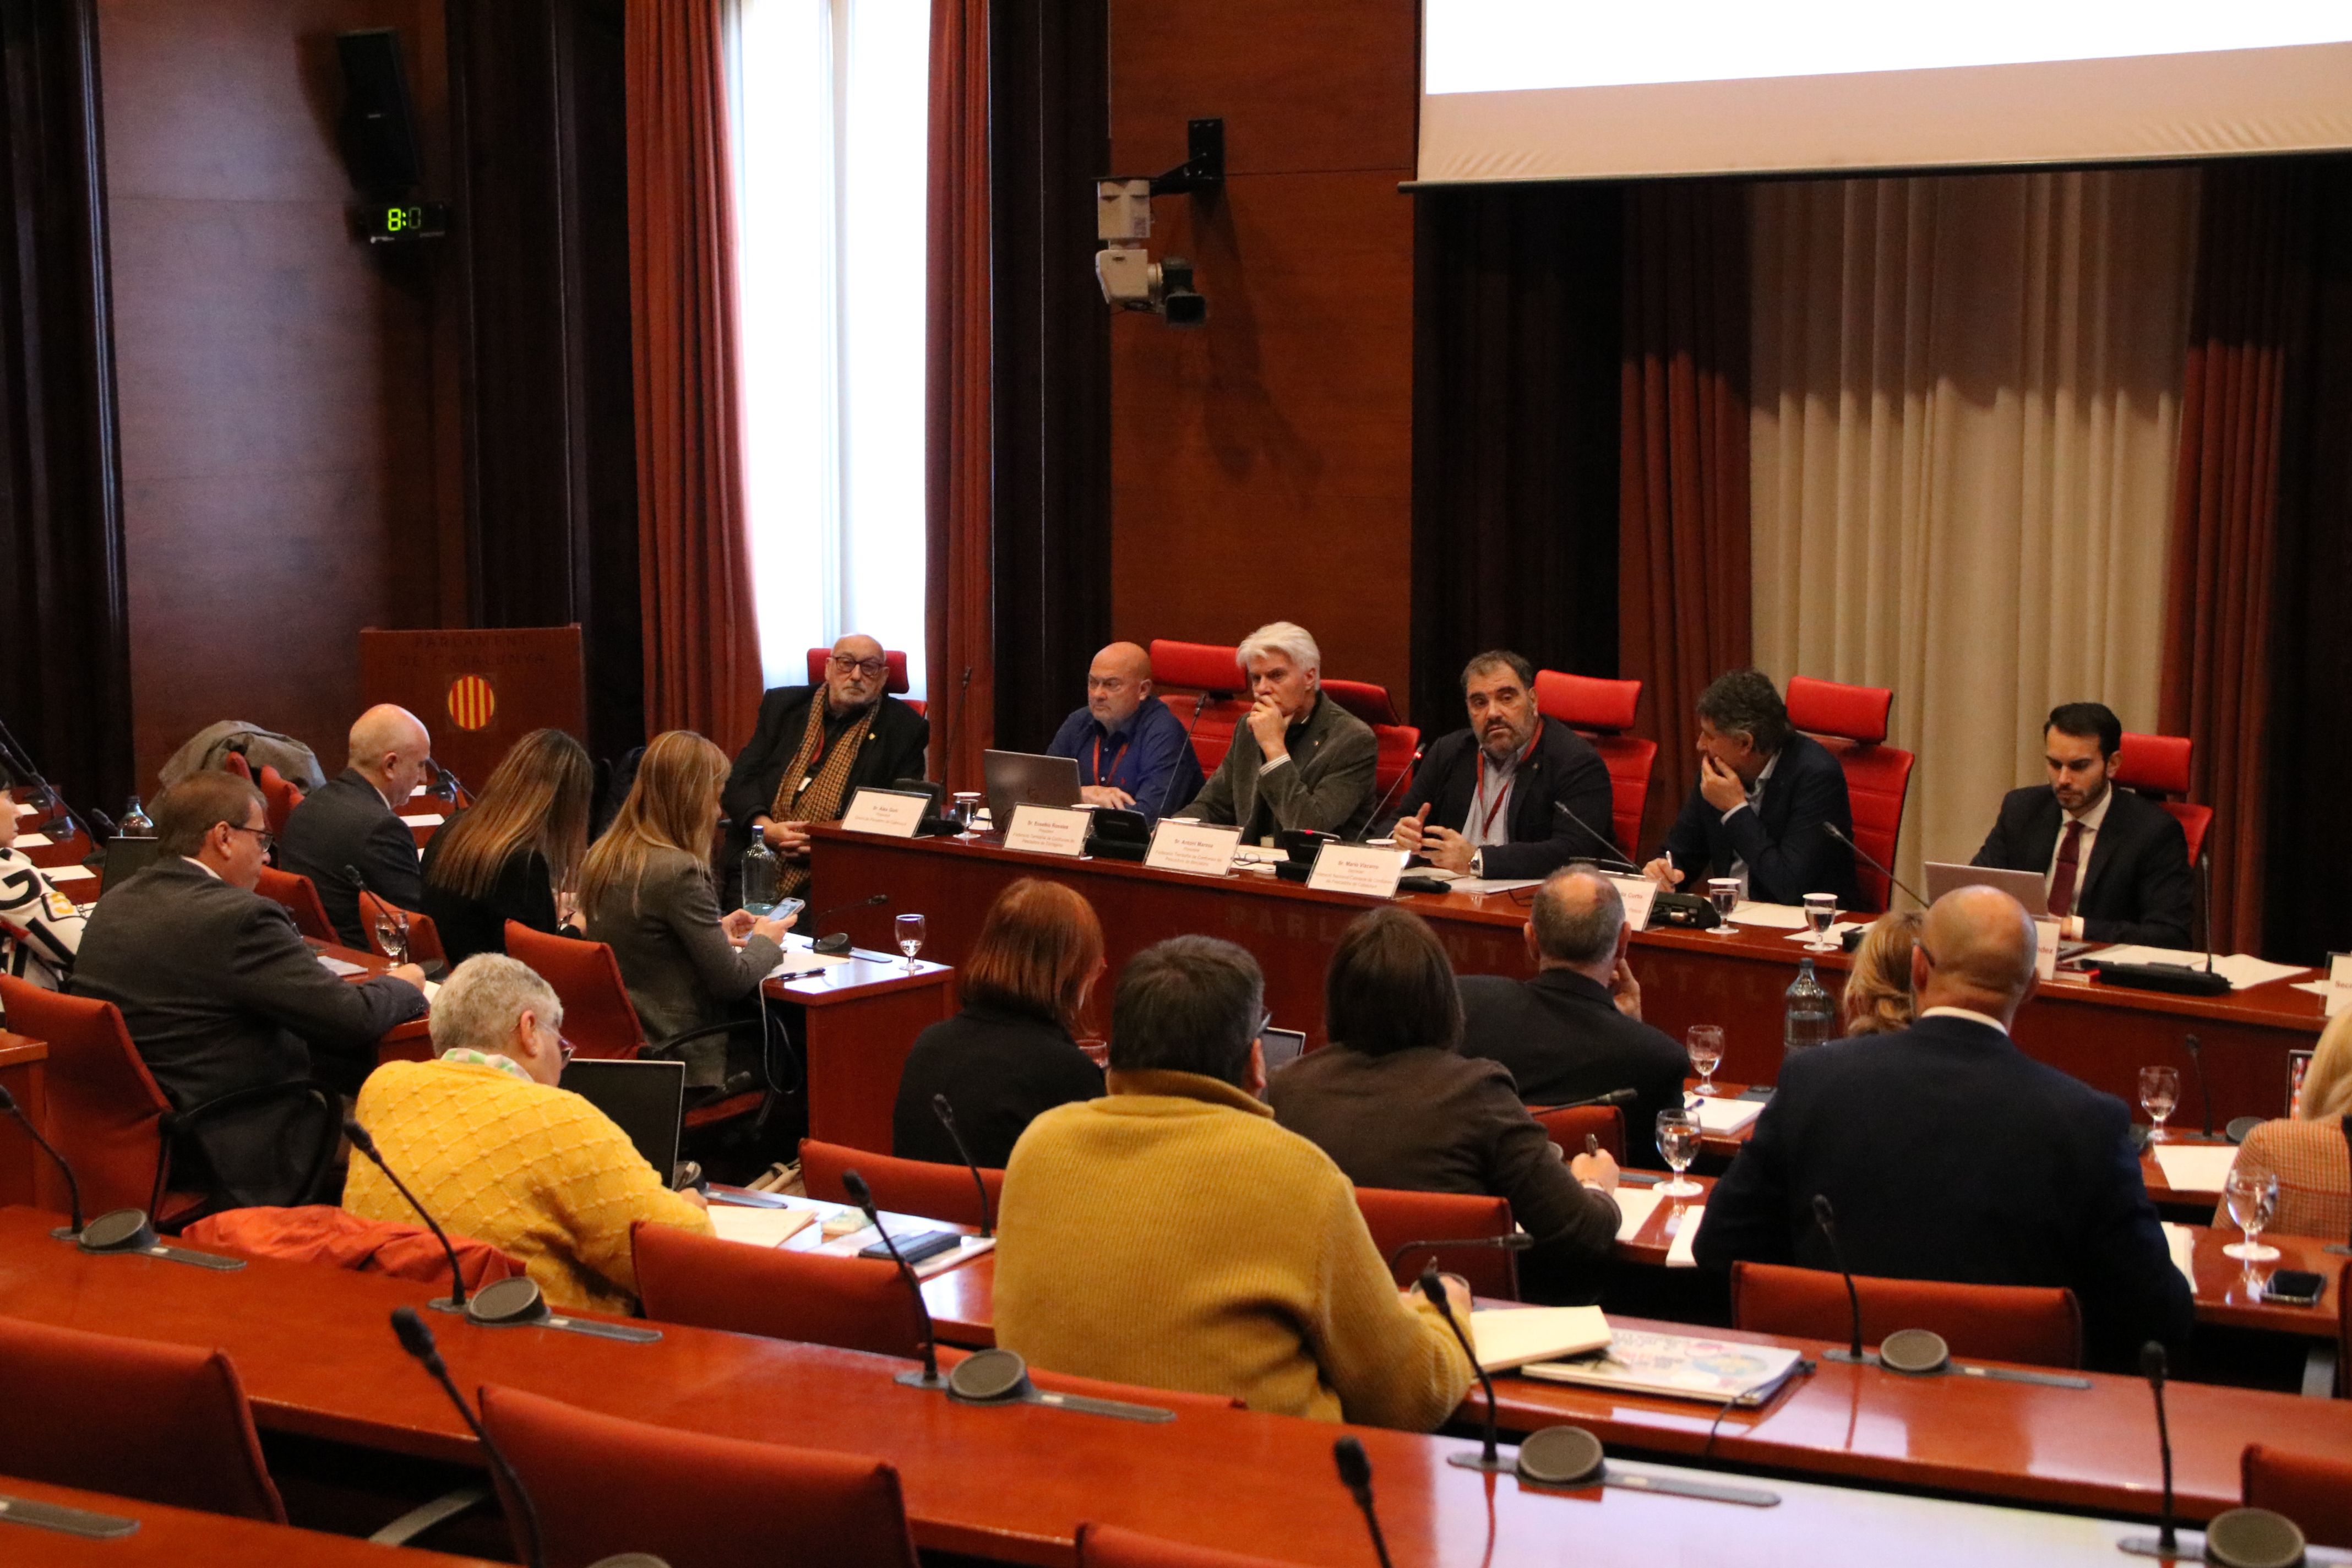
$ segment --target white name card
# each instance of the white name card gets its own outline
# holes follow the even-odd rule
[[[2036,970],[2039,979],[2045,982],[2055,979],[2063,921],[2054,918],[2039,917],[2034,920],[2037,940]]]
[[[1609,876],[1609,879],[1617,889],[1622,901],[1626,921],[1632,930],[1638,931],[1646,929],[1659,889],[1657,884],[1643,877]]]
[[[1319,849],[1307,883],[1310,889],[1341,892],[1384,900],[1393,898],[1403,871],[1405,856],[1396,849],[1360,845],[1327,843]]]
[[[1023,804],[1015,805],[1003,844],[1007,849],[1082,858],[1093,814],[1076,809]]]
[[[912,837],[929,801],[924,795],[867,787],[856,791],[839,825],[850,830],[903,838]]]
[[[1161,820],[1154,830],[1145,861],[1148,868],[1223,877],[1231,875],[1233,857],[1239,845],[1242,829],[1236,826],[1222,826],[1173,818]]]
[[[2352,1007],[2352,953],[2330,953],[2328,967],[2328,986],[2325,998],[2325,1016],[2332,1018]]]

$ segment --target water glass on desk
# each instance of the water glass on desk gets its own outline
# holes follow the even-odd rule
[[[1717,1092],[1711,1077],[1720,1065],[1724,1052],[1724,1034],[1721,1026],[1711,1025],[1693,1025],[1687,1029],[1685,1038],[1686,1048],[1691,1066],[1701,1075],[1701,1080],[1695,1092],[1701,1096],[1712,1096]]]
[[[389,907],[379,910],[374,925],[375,935],[385,955],[396,966],[409,963],[409,931],[405,918]]]
[[[1709,901],[1719,918],[1719,923],[1714,929],[1714,934],[1727,937],[1736,934],[1729,919],[1740,900],[1741,884],[1737,878],[1717,878],[1708,879],[1706,886]]]
[[[2278,1179],[2272,1173],[2233,1166],[2225,1180],[2224,1197],[2231,1217],[2244,1233],[2242,1241],[2223,1247],[2224,1254],[2248,1264],[2276,1259],[2281,1256],[2278,1248],[2259,1243],[2259,1235],[2275,1215],[2279,1193]]]
[[[1834,950],[1837,944],[1829,939],[1828,933],[1837,916],[1836,894],[1824,892],[1803,894],[1803,909],[1812,936],[1806,945],[1810,952],[1827,952]]]
[[[898,946],[906,956],[906,969],[911,973],[915,956],[923,945],[926,936],[925,916],[918,912],[897,915],[894,923],[894,936]]]
[[[1698,1152],[1701,1127],[1696,1114],[1680,1109],[1658,1111],[1655,1121],[1655,1137],[1661,1154],[1674,1173],[1674,1179],[1656,1189],[1663,1195],[1678,1199],[1696,1195],[1703,1190],[1698,1183],[1687,1180],[1684,1174]]]
[[[2152,1066],[2141,1068],[2138,1076],[2139,1104],[2151,1119],[2153,1129],[2149,1136],[2150,1142],[2165,1141],[2164,1123],[2179,1103],[2179,1081],[2177,1069],[2169,1067]]]

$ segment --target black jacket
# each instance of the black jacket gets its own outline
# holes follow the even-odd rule
[[[1809,892],[1835,892],[1843,908],[1853,909],[1859,897],[1852,853],[1822,828],[1826,822],[1851,838],[1853,826],[1843,768],[1828,750],[1801,732],[1792,732],[1765,785],[1761,806],[1738,811],[1727,822],[1696,784],[1665,842],[1676,868],[1687,873],[1676,890],[1704,896],[1706,878],[1729,876],[1734,860],[1744,860],[1748,869],[1750,897],[1757,901],[1795,905]]]
[[[2183,829],[2168,811],[2131,791],[2110,785],[2111,799],[2093,844],[2090,861],[2073,913],[2083,918],[2084,937],[2096,942],[2142,943],[2183,950],[2192,942],[2194,887]],[[2035,784],[2007,794],[1992,830],[1970,863],[1975,866],[2046,873],[2051,867],[2063,825],[2063,812],[2049,787]]]
[[[1457,982],[1466,1016],[1461,1053],[1495,1059],[1509,1068],[1522,1100],[1531,1107],[1566,1104],[1630,1087],[1639,1098],[1624,1110],[1628,1163],[1654,1169],[1664,1168],[1655,1146],[1654,1128],[1657,1112],[1682,1107],[1687,1060],[1685,1049],[1657,1028],[1621,1014],[1606,987],[1574,971],[1552,968],[1526,982],[1496,975],[1463,975]]]
[[[2192,1294],[2173,1263],[2127,1134],[2130,1115],[2122,1101],[2026,1056],[1994,1026],[1949,1016],[1925,1019],[1903,1033],[1834,1042],[1789,1058],[1750,1141],[1713,1191],[1695,1251],[1700,1265],[1720,1269],[1741,1258],[1832,1270],[1838,1266],[1812,1215],[1814,1194],[1830,1197],[1845,1262],[1857,1275],[2074,1289],[2081,1307],[2091,1363],[2127,1368],[2147,1339],[2180,1347],[2191,1328]]]
[[[480,952],[505,953],[505,922],[509,920],[547,934],[572,934],[560,925],[549,864],[536,849],[525,847],[509,855],[482,898],[469,897],[433,879],[437,852],[447,837],[446,826],[425,846],[423,868],[422,910],[433,921],[450,968]]]
[[[233,1091],[316,1078],[352,1092],[375,1063],[375,1040],[425,1009],[423,994],[404,981],[384,975],[353,985],[321,966],[282,906],[219,879],[188,860],[169,856],[103,895],[83,934],[70,990],[116,1005],[155,1080],[176,1109],[185,1110]],[[307,1164],[305,1101],[268,1100],[202,1125],[196,1139],[220,1194],[237,1205],[299,1204],[318,1195],[299,1191],[298,1174]]]
[[[893,1116],[893,1153],[901,1158],[960,1165],[963,1160],[931,1107],[933,1094],[945,1094],[975,1163],[1001,1171],[1023,1131],[1038,1114],[1065,1103],[1099,1098],[1105,1093],[1104,1075],[1059,1025],[1025,1013],[983,1004],[968,1004],[956,1016],[929,1026],[917,1037],[904,1068]]]
[[[750,820],[756,816],[770,816],[783,772],[796,754],[807,720],[810,700],[822,698],[824,686],[771,689],[762,697],[755,735],[735,759],[721,799],[729,823],[724,880],[731,887],[740,874],[740,860],[751,843]],[[841,799],[845,810],[858,787],[886,786],[901,778],[919,779],[926,777],[929,721],[895,697],[883,696]]]
[[[282,869],[308,877],[316,888],[330,922],[350,947],[366,949],[371,945],[359,917],[357,890],[344,868],[355,868],[365,879],[369,890],[403,910],[416,910],[423,906],[418,849],[412,828],[394,813],[373,784],[355,770],[348,770],[305,797],[289,819],[278,845],[278,864]]]
[[[1539,878],[1578,858],[1619,859],[1620,847],[1605,837],[1612,832],[1612,791],[1605,763],[1591,745],[1563,722],[1546,721],[1533,753],[1520,765],[1512,792],[1507,827],[1509,844],[1488,847],[1482,858],[1486,877],[1498,879]],[[1432,743],[1395,816],[1410,816],[1433,802],[1428,823],[1465,833],[1476,790],[1480,751],[1475,733],[1465,728]],[[1552,808],[1560,802],[1592,829],[1591,834]]]

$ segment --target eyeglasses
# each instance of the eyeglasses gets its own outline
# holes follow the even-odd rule
[[[1253,1039],[1262,1037],[1271,1025],[1273,1016],[1271,1009],[1263,1013],[1253,1034]]]
[[[266,854],[274,847],[275,835],[271,830],[223,823],[221,826],[227,827],[234,832],[252,834],[257,837],[259,849]]]
[[[835,654],[831,660],[833,668],[845,675],[854,672],[863,674],[870,679],[881,677],[887,668],[887,659],[878,658],[861,660],[845,655]]]

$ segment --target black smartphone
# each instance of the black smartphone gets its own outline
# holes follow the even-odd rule
[[[2263,1289],[2265,1301],[2286,1305],[2308,1306],[2316,1304],[2324,1289],[2325,1278],[2317,1272],[2295,1270],[2280,1270],[2272,1275]]]
[[[941,1230],[892,1235],[899,1254],[908,1264],[911,1265],[958,1247],[961,1237],[956,1233]],[[861,1249],[858,1257],[888,1260],[891,1255],[888,1245],[879,1239]]]

